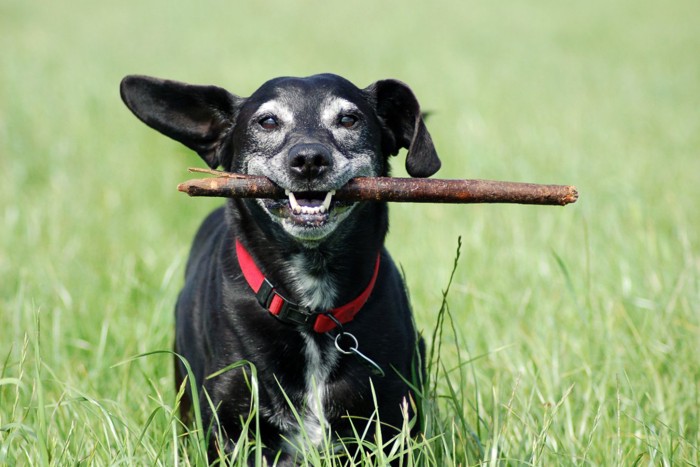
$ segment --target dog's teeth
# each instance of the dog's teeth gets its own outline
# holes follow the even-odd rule
[[[301,209],[301,213],[305,214],[316,215],[314,214],[319,214],[322,212],[320,208],[321,207],[314,207],[302,206]]]
[[[323,211],[321,212],[325,212],[329,210],[331,201],[333,195],[335,195],[335,190],[334,190],[327,192],[327,193],[322,204]]]
[[[301,212],[302,208],[298,203],[295,196],[291,191],[287,190],[290,206],[293,212],[297,214]]]
[[[301,206],[298,202],[293,192],[285,190],[286,195],[288,196],[290,207],[293,213],[298,214],[316,215],[326,213],[330,208],[330,204],[335,191],[331,191],[326,193],[324,200],[321,205],[313,207],[309,206]]]

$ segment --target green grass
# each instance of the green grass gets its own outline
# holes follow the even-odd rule
[[[138,122],[119,101],[118,83],[125,74],[138,73],[220,85],[245,96],[270,77],[333,71],[362,86],[391,76],[408,82],[431,115],[428,125],[445,165],[439,176],[577,184],[582,199],[570,207],[392,205],[389,247],[405,271],[419,328],[430,342],[433,355],[426,400],[426,439],[394,441],[418,465],[700,465],[700,29],[696,26],[700,7],[694,0],[649,1],[529,2],[227,2],[207,0],[182,6],[166,2],[64,2],[5,0],[0,6],[0,378],[0,465],[200,465],[202,433],[181,434],[170,353],[173,330],[172,310],[192,234],[216,200],[189,199],[175,191],[188,166],[201,165],[197,157]],[[332,464],[322,450],[307,455],[310,465]],[[451,277],[459,236],[462,255]],[[402,160],[395,159],[395,174],[403,175]],[[366,463],[383,463],[379,457],[367,457]]]

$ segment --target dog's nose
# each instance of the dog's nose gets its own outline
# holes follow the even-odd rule
[[[314,143],[301,143],[292,147],[288,155],[288,161],[291,172],[298,177],[311,180],[320,176],[331,169],[332,163],[332,158],[330,150],[324,144]]]

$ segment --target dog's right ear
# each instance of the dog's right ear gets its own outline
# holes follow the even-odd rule
[[[237,113],[245,99],[236,96],[221,88],[214,86],[201,86],[144,76],[130,75],[123,79],[120,86],[121,97],[128,108],[141,120],[154,129],[196,151],[212,169],[218,167],[222,161],[221,148],[226,137],[232,130]]]

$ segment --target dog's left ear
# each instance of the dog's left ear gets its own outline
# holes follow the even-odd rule
[[[244,100],[217,86],[202,86],[144,76],[130,75],[122,80],[120,88],[121,97],[129,109],[141,120],[154,129],[196,151],[213,170],[223,162],[225,155],[221,154],[224,140],[231,130],[236,116]]]
[[[397,80],[388,79],[375,82],[364,90],[370,95],[383,128],[383,151],[387,154],[396,155],[401,148],[408,149],[406,164],[407,172],[413,177],[428,177],[440,170],[441,164],[430,135],[423,120],[419,103],[410,88],[405,84]]]

